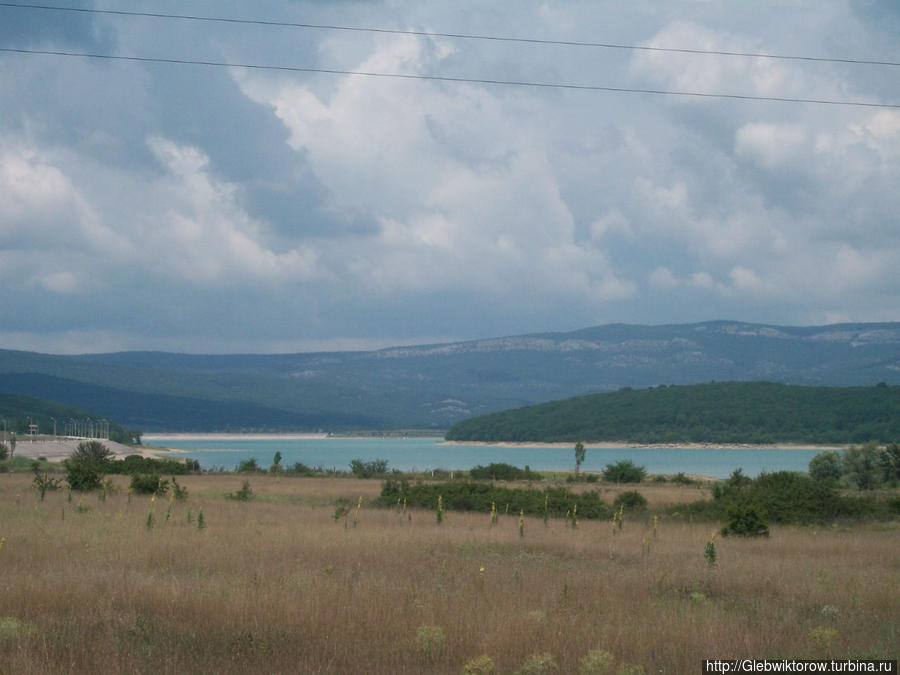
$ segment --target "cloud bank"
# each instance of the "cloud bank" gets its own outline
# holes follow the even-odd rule
[[[361,348],[583,327],[608,322],[665,323],[721,318],[788,324],[900,320],[900,110],[654,96],[373,77],[87,60],[0,52],[0,285],[0,347],[65,352],[149,349],[207,352]],[[750,95],[898,103],[900,99],[896,67],[507,43],[421,36],[169,21],[161,32],[158,20],[0,8],[0,46],[73,50],[416,75],[508,79]],[[256,7],[248,18],[698,49],[879,58],[896,53],[898,14],[889,3],[799,2],[724,8],[714,3],[575,3],[562,7],[533,2],[450,8],[441,3],[342,3],[278,2]],[[218,15],[248,17],[243,3],[221,2]],[[181,8],[137,2],[112,6],[132,11]]]

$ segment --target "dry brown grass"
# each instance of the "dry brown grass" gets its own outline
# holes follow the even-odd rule
[[[646,516],[627,521],[614,535],[610,524],[582,520],[574,531],[561,522],[526,519],[524,539],[519,537],[518,516],[508,515],[491,528],[489,515],[448,513],[440,526],[431,512],[400,513],[363,506],[355,528],[353,508],[359,495],[371,500],[381,489],[378,481],[249,477],[258,499],[247,503],[225,500],[221,495],[241,488],[240,476],[184,477],[191,499],[174,505],[170,521],[164,522],[168,501],[120,494],[106,498],[49,493],[43,503],[30,488],[30,475],[0,474],[0,650],[0,672],[152,672],[459,673],[466,660],[489,654],[500,673],[513,672],[533,652],[552,652],[562,672],[574,672],[589,649],[610,650],[617,664],[640,663],[649,672],[698,673],[701,659],[717,657],[793,658],[840,657],[896,658],[900,635],[900,523],[869,525],[848,529],[774,528],[770,540],[717,539],[719,565],[710,570],[702,556],[712,526],[663,519],[654,540]],[[446,639],[442,649],[426,658],[415,638],[418,626],[440,626]],[[352,501],[350,514],[335,524],[331,502],[338,496]],[[208,527],[198,531],[195,520],[201,507]],[[153,507],[156,525],[148,531],[145,518]],[[812,633],[820,625],[837,633]]]

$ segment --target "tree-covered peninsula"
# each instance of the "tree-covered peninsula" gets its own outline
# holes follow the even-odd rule
[[[713,383],[683,386],[662,386],[638,390],[627,388],[614,392],[583,396],[474,417],[452,425],[445,438],[452,441],[512,442],[583,442],[617,441],[636,443],[803,443],[826,444],[860,443],[875,440],[887,442],[900,438],[900,386],[879,385],[868,387],[806,387],[764,382]]]

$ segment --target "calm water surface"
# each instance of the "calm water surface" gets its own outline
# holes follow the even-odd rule
[[[466,470],[478,465],[502,462],[538,470],[574,470],[574,448],[441,445],[441,439],[309,438],[298,439],[230,440],[217,439],[195,440],[155,437],[149,441],[153,445],[188,451],[186,456],[196,459],[204,469],[221,468],[232,470],[242,460],[255,458],[260,466],[269,467],[276,451],[282,454],[282,466],[288,467],[298,461],[310,466],[348,470],[350,461],[357,458],[366,461],[385,459],[391,469],[424,471],[431,469]],[[822,451],[815,449],[757,449],[715,448],[693,449],[659,448],[588,448],[582,470],[600,472],[609,463],[624,459],[631,460],[653,474],[674,474],[679,472],[724,478],[740,467],[747,476],[782,470],[806,471],[811,458]]]

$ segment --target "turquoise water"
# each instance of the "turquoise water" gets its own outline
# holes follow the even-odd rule
[[[348,470],[350,461],[357,458],[366,461],[385,459],[391,469],[425,471],[432,469],[466,470],[478,465],[502,462],[538,470],[574,470],[574,448],[441,445],[439,439],[396,439],[348,438],[237,440],[190,440],[154,438],[152,444],[187,451],[187,456],[196,459],[204,469],[221,468],[232,470],[242,460],[255,458],[260,466],[269,467],[276,451],[282,454],[282,465],[287,467],[298,461],[310,466]],[[645,467],[650,474],[674,474],[679,472],[724,478],[740,467],[747,476],[782,470],[806,471],[811,458],[821,451],[814,449],[755,449],[733,448],[680,449],[674,448],[588,448],[582,470],[599,473],[609,463],[624,459]]]

